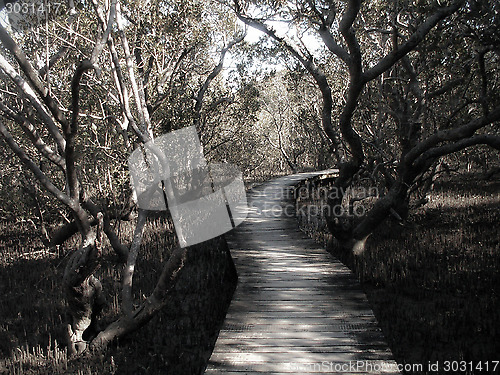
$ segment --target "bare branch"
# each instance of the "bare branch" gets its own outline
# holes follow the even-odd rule
[[[241,35],[230,41],[227,46],[224,47],[220,53],[219,62],[214,68],[200,88],[195,98],[194,98],[196,102],[194,110],[195,114],[194,119],[194,124],[199,131],[201,110],[204,96],[210,85],[213,80],[219,75],[222,70],[226,53],[235,45],[241,42],[245,38],[246,34],[246,29],[245,32]]]
[[[428,17],[415,31],[406,42],[400,45],[398,49],[391,51],[388,55],[383,58],[374,66],[363,73],[363,79],[365,82],[369,82],[392,67],[397,61],[414,49],[439,22],[457,11],[461,7],[464,2],[463,0],[458,0],[451,6],[438,9],[435,13]]]
[[[79,102],[80,82],[84,72],[93,68],[93,64],[88,60],[83,60],[78,66],[73,77],[71,85],[72,101],[72,117],[71,124],[65,123],[63,127],[64,134],[66,141],[65,159],[66,165],[66,176],[70,194],[71,197],[77,200],[79,199],[79,191],[80,193],[79,185],[75,163],[76,159],[75,152],[75,139],[78,129]]]
[[[151,123],[148,110],[146,104],[143,89],[142,91],[142,85],[140,90],[136,79],[129,47],[128,42],[124,30],[124,26],[119,4],[118,2],[117,7],[117,20],[118,28],[121,39],[124,52],[127,69],[139,115],[143,133],[151,140],[153,137]]]
[[[105,29],[101,39],[99,39],[93,49],[90,61],[94,66],[97,62],[97,60],[107,42],[109,38],[116,15],[116,10],[117,0],[112,0],[110,6],[109,15],[107,25]],[[97,3],[93,0],[94,6],[98,7]]]
[[[356,71],[356,75],[360,74],[361,70],[361,58],[360,47],[355,34],[354,30],[352,26],[359,12],[361,4],[361,0],[349,0],[348,3],[347,8],[344,13],[341,21],[339,25],[339,29],[346,42],[350,55],[350,59],[346,61],[352,75],[354,72],[354,68]]]
[[[4,114],[6,116],[18,123],[30,140],[40,153],[50,161],[60,168],[64,171],[65,167],[64,159],[47,145],[41,137],[36,128],[28,119],[19,113],[15,112],[0,101],[0,109]]]
[[[146,143],[150,137],[140,130],[131,112],[128,91],[123,74],[121,69],[120,60],[114,44],[113,38],[108,38],[107,41],[111,63],[113,67],[113,74],[116,86],[118,91],[121,109],[124,116],[133,130],[142,142]],[[102,10],[94,0],[93,2],[98,18],[99,23],[104,31],[107,24]],[[118,20],[118,13],[115,18]]]
[[[71,83],[72,103],[72,115],[71,122],[70,126],[63,128],[65,135],[66,141],[69,142],[68,138],[74,137],[78,130],[79,103],[80,86],[80,82],[83,75],[86,71],[90,70],[94,67],[93,63],[89,60],[82,60],[79,64],[75,72]]]
[[[168,260],[164,268],[156,286],[150,298],[161,301],[163,301],[170,290],[175,286],[175,282],[184,266],[186,260],[187,250],[189,248],[184,248],[176,247],[173,251]],[[135,314],[139,313],[141,309],[139,308],[134,312]]]
[[[53,55],[51,57],[48,63],[48,65],[43,66],[40,70],[39,68],[38,74],[43,78],[54,65],[68,52],[68,45],[64,45]]]
[[[196,46],[196,44],[184,49],[183,50],[180,55],[176,61],[172,69],[172,73],[170,74],[169,85],[167,90],[163,89],[168,77],[167,73],[163,76],[157,86],[157,90],[160,95],[160,97],[155,103],[153,107],[153,111],[157,110],[162,101],[166,98],[166,91],[169,92],[172,86],[174,77],[177,70],[181,63],[187,55],[193,51]],[[167,70],[166,68],[162,73]]]
[[[318,31],[318,32],[328,49],[345,63],[348,65],[350,60],[349,55],[345,49],[338,45],[330,31],[330,30],[325,27],[321,26]]]
[[[471,146],[483,144],[494,148],[500,151],[500,136],[493,135],[489,134],[481,134],[468,138],[462,139],[454,143],[447,144],[439,147],[433,148],[423,153],[419,159],[418,163],[422,165],[427,164],[428,161],[433,160],[439,157],[453,153],[464,149]]]
[[[464,78],[459,78],[450,81],[446,83],[441,87],[440,88],[433,91],[429,92],[424,96],[427,98],[433,98],[439,96],[456,87],[461,84],[465,81]]]
[[[108,212],[108,208],[104,208],[103,226],[103,230],[107,237],[114,251],[124,263],[128,256],[129,250],[120,240],[110,225],[110,217],[129,220],[129,215],[125,216],[116,211],[111,213]],[[96,221],[90,224],[97,224],[98,215],[102,213],[98,206],[90,199],[87,197],[83,203],[83,207],[89,211],[96,220]],[[70,234],[72,230],[72,223],[69,223],[65,229],[62,229],[56,233],[52,242],[57,243],[56,241],[63,242],[65,238],[65,234]]]
[[[143,210],[139,210],[137,222],[132,242],[125,267],[123,273],[122,300],[122,308],[125,315],[132,318],[133,310],[133,306],[132,285],[135,266],[142,239],[143,231],[147,216],[147,211]]]
[[[318,32],[328,49],[348,65],[349,55],[346,50],[338,45],[333,36],[329,30],[335,18],[336,14],[333,4],[329,4],[330,6],[328,14],[326,18],[323,15],[317,8],[314,1],[308,0],[309,5],[316,16],[320,21],[321,24],[318,30]]]
[[[0,67],[11,79],[19,88],[21,91],[28,99],[41,117],[45,125],[61,151],[65,151],[66,143],[59,129],[48,112],[38,98],[36,94],[33,90],[15,70],[4,57],[0,54]]]
[[[174,287],[186,260],[187,248],[176,247],[164,267],[159,280],[152,294],[133,312],[132,317],[126,316],[121,317],[109,325],[105,330],[101,331],[97,337],[90,343],[90,349],[95,350],[103,348],[114,339],[123,335],[136,329],[148,321],[157,312],[165,305],[168,292]]]
[[[148,141],[148,136],[143,133],[139,128],[132,114],[130,107],[129,96],[127,87],[125,83],[125,79],[121,70],[119,59],[116,49],[112,40],[111,39],[107,42],[110,50],[110,56],[113,67],[113,71],[116,85],[119,93],[121,109],[125,117],[128,121],[133,130],[142,142],[145,143]]]
[[[410,150],[404,159],[404,163],[407,165],[411,165],[426,152],[435,146],[442,142],[458,141],[467,138],[472,137],[477,130],[486,126],[496,121],[500,120],[500,107],[497,107],[488,113],[489,114],[480,118],[473,120],[468,123],[456,128],[439,131],[433,135],[422,141]],[[417,163],[421,166],[421,161]]]
[[[307,0],[307,2],[311,8],[311,9],[313,12],[323,25],[326,24],[326,20],[323,15],[317,8],[315,4],[315,1],[311,0]]]

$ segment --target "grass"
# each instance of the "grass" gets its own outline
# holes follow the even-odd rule
[[[499,360],[500,278],[500,247],[497,227],[500,221],[500,180],[482,181],[473,177],[466,179],[452,179],[437,186],[428,204],[413,212],[405,223],[387,222],[368,241],[365,253],[359,259],[338,251],[321,221],[302,224],[305,229],[319,241],[323,241],[330,251],[351,267],[361,281],[398,363],[423,364],[456,360],[472,361],[475,365],[482,361]],[[67,358],[64,343],[63,327],[65,306],[60,285],[69,250],[78,245],[75,239],[56,249],[46,249],[30,224],[0,223],[0,373],[19,374],[196,374],[201,372],[209,356],[235,284],[230,275],[214,271],[214,267],[225,267],[224,244],[220,239],[193,250],[189,256],[189,266],[171,297],[169,305],[145,327],[121,340],[102,355],[75,361]],[[152,290],[163,261],[168,258],[174,239],[171,228],[164,220],[157,219],[148,224],[134,282],[135,299],[139,301]],[[121,270],[115,265],[114,256],[109,250],[104,255],[99,275],[107,295],[108,304],[103,314],[103,320],[112,320],[119,311],[120,300],[117,296]],[[119,234],[125,242],[130,239],[132,228],[129,223],[123,223]],[[488,373],[483,367],[483,371],[464,371],[459,374]]]
[[[498,231],[500,220],[500,178],[484,181],[470,175],[467,179],[455,177],[437,185],[428,204],[411,213],[407,221],[402,224],[391,221],[386,222],[368,239],[366,251],[358,258],[340,251],[328,234],[323,221],[301,224],[316,240],[324,242],[328,250],[338,257],[352,269],[360,280],[398,363],[423,364],[439,362],[442,370],[446,361],[463,361],[472,362],[462,374],[483,374],[493,371],[479,370],[480,361],[498,361],[500,350],[499,329],[500,311],[500,249]]]
[[[76,238],[71,239],[61,246],[49,250],[41,241],[41,235],[32,222],[16,222],[12,218],[0,222],[0,374],[123,374],[158,374],[191,375],[201,373],[211,353],[219,328],[229,304],[236,281],[227,269],[227,263],[224,240],[218,239],[192,249],[188,254],[188,266],[175,291],[171,294],[168,306],[146,326],[118,342],[103,355],[80,360],[68,360],[64,343],[65,302],[61,287],[61,281],[69,252],[80,244]],[[172,224],[162,219],[153,219],[146,227],[134,278],[135,301],[140,301],[152,291],[163,264],[169,256],[175,240]],[[121,267],[116,265],[115,256],[109,248],[104,252],[98,275],[106,295],[107,305],[101,316],[103,322],[111,322],[120,311],[120,294]],[[117,229],[123,242],[130,243],[133,232],[132,223],[122,222]],[[245,182],[247,190],[267,179],[265,175]]]
[[[144,327],[117,342],[102,355],[70,361],[66,354],[64,330],[65,303],[61,288],[61,282],[69,251],[79,244],[77,240],[71,240],[57,249],[47,250],[39,239],[39,234],[24,225],[2,224],[0,242],[0,356],[0,373],[17,374],[171,374],[197,374],[202,372],[211,352],[220,325],[225,315],[236,282],[228,267],[225,239],[218,238],[189,249],[187,264],[175,289],[170,295],[168,305]],[[153,290],[163,263],[169,257],[175,239],[169,223],[162,219],[154,219],[147,225],[134,279],[135,300],[140,301]],[[114,320],[120,310],[120,284],[121,266],[116,265],[115,256],[109,248],[104,252],[98,275],[107,297],[107,304],[101,318],[105,323]],[[119,234],[126,244],[131,237],[133,229],[130,223],[122,223]]]

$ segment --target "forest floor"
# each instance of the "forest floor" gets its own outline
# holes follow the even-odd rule
[[[236,280],[222,280],[223,275],[215,275],[218,280],[202,275],[204,282],[195,279],[186,283],[184,278],[183,288],[171,292],[169,304],[147,324],[110,347],[104,354],[75,360],[68,359],[65,346],[65,305],[61,282],[68,255],[79,243],[76,239],[69,240],[62,246],[50,249],[41,242],[40,233],[28,224],[2,223],[0,229],[0,374],[75,374],[79,375],[108,374],[168,374],[191,375],[201,373],[207,363],[235,287]],[[135,300],[140,301],[153,290],[163,265],[173,248],[174,236],[163,219],[154,219],[147,224],[134,279]],[[97,276],[102,282],[107,304],[101,316],[101,322],[112,322],[120,312],[121,265],[116,265],[116,256],[109,249],[103,253]],[[209,242],[204,256],[213,262],[213,252],[224,254],[225,239]],[[197,247],[193,262],[196,268],[194,272],[186,271],[186,277],[200,276],[199,268],[204,266],[206,260],[197,261],[205,250]],[[133,230],[132,222],[122,222],[121,237],[131,237]]]
[[[500,180],[498,176],[487,181],[473,175],[452,177],[436,186],[428,203],[412,212],[403,224],[392,221],[385,222],[368,240],[365,252],[357,258],[338,249],[323,225],[302,225],[302,229],[324,244],[331,253],[339,258],[353,270],[361,282],[397,362],[406,366],[408,374],[440,374],[444,373],[469,374],[500,373],[500,341],[498,337],[500,333],[500,254],[499,236],[500,212]]]
[[[357,259],[337,251],[324,227],[306,228],[318,241],[324,242],[329,250],[351,267],[361,281],[397,362],[428,367],[428,363],[439,365],[439,371],[416,371],[407,373],[446,374],[480,374],[491,373],[500,352],[499,328],[500,314],[500,250],[498,230],[500,219],[500,178],[485,181],[473,176],[450,179],[436,186],[429,203],[413,212],[403,224],[388,221],[368,240],[366,252]],[[189,366],[199,347],[203,346],[208,354],[223,316],[214,316],[212,325],[204,332],[194,332],[188,324],[169,324],[176,312],[172,309],[158,316],[143,329],[114,346],[104,355],[86,362],[68,361],[63,344],[64,300],[60,285],[68,252],[76,243],[70,241],[64,246],[49,250],[40,240],[40,234],[32,224],[1,223],[0,228],[0,373],[23,374],[59,373],[76,374],[160,374],[175,366],[177,375],[194,374]],[[172,239],[162,222],[154,222],[148,228],[144,241],[154,246],[148,246],[139,269],[158,270],[171,247]],[[109,294],[108,305],[103,317],[110,319],[119,311],[119,300],[111,295],[119,289],[119,281],[109,281],[104,286]],[[99,272],[107,280],[120,280],[119,270],[113,263],[113,254],[107,254]],[[136,282],[137,297],[154,286],[155,272],[151,271]],[[228,302],[235,284],[228,284],[226,289],[213,291],[215,297]],[[130,235],[132,229],[126,222],[122,230]],[[451,371],[453,366],[465,366],[465,371]]]
[[[65,300],[61,285],[64,270],[70,251],[80,245],[76,236],[57,247],[50,247],[43,243],[40,228],[35,221],[16,220],[11,215],[8,220],[0,221],[0,374],[51,374],[55,373],[72,374],[159,374],[192,375],[201,372],[208,360],[224,317],[220,312],[228,308],[236,280],[212,281],[185,295],[182,290],[177,292],[169,306],[144,327],[111,347],[104,355],[77,361],[67,359],[65,344]],[[171,225],[155,218],[146,226],[143,243],[134,278],[135,298],[139,300],[154,288],[164,260],[168,258],[175,240]],[[100,319],[104,322],[112,321],[120,312],[121,266],[116,265],[116,257],[108,247],[103,254],[97,276],[101,280],[108,301]],[[116,228],[123,242],[128,244],[131,240],[134,228],[132,222],[122,222]],[[269,179],[270,176],[261,176],[246,183],[247,190]],[[186,301],[186,296],[193,300],[189,312],[179,301]],[[198,325],[206,322],[206,327],[199,329]],[[48,226],[56,228],[56,224]]]

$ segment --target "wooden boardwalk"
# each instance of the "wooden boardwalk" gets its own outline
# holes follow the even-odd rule
[[[398,374],[397,367],[388,348],[364,293],[350,271],[342,264],[298,230],[295,217],[291,215],[293,203],[283,201],[283,197],[294,183],[313,174],[299,174],[278,179],[255,188],[249,194],[250,214],[246,221],[227,237],[239,276],[238,285],[208,365],[205,374],[224,374],[244,375],[268,374],[353,373],[359,374],[370,373]]]

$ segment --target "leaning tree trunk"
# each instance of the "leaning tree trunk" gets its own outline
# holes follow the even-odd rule
[[[101,283],[94,275],[98,267],[98,260],[101,250],[101,236],[103,224],[103,217],[100,213],[97,233],[91,232],[86,236],[81,247],[72,254],[65,270],[63,281],[68,307],[68,321],[67,326],[68,354],[72,356],[79,355],[87,351],[94,352],[103,350],[114,340],[136,330],[145,324],[159,311],[165,306],[168,294],[175,286],[186,260],[187,248],[176,247],[165,265],[154,290],[150,296],[134,310],[132,306],[114,321],[103,329],[99,329],[97,325],[97,318],[104,305],[104,300]]]
[[[111,342],[117,338],[136,330],[145,324],[159,311],[166,305],[169,292],[174,288],[181,272],[185,264],[187,252],[187,248],[177,247],[173,252],[164,267],[156,286],[151,295],[134,310],[125,313],[116,320],[110,324],[89,342],[89,349],[94,352],[102,350]]]
[[[373,206],[358,222],[353,225],[349,236],[343,245],[351,250],[355,255],[359,255],[364,251],[367,238],[389,217],[393,216],[400,220],[407,217],[409,202],[409,188],[418,174],[418,170],[402,163],[398,171],[399,177],[392,185],[386,195],[378,199]]]

